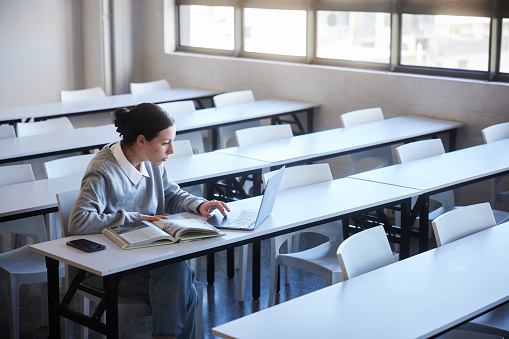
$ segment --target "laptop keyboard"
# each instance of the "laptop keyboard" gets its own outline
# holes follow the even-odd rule
[[[242,228],[243,227],[248,227],[256,218],[258,211],[254,210],[252,211],[243,211],[237,218],[230,220],[226,223],[226,226],[233,226]]]

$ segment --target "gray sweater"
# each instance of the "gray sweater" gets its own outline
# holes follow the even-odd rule
[[[186,192],[171,180],[164,166],[157,166],[145,161],[145,165],[150,177],[143,176],[135,186],[123,171],[117,162],[108,144],[92,159],[82,180],[80,193],[73,207],[69,221],[69,231],[73,234],[84,234],[99,233],[106,227],[130,223],[142,220],[141,214],[152,215],[165,215],[189,211],[198,213],[197,209],[201,203],[207,201],[203,198],[197,197]]]

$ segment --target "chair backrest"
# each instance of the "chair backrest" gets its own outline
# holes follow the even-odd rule
[[[344,281],[395,262],[395,260],[383,226],[378,226],[366,229],[351,236],[342,242],[337,251],[338,261],[339,259]]]
[[[32,164],[21,164],[17,165],[0,166],[0,186],[20,183],[32,181],[35,181],[35,179],[31,165]]]
[[[328,163],[319,163],[315,164],[303,165],[298,166],[286,167],[279,187],[279,191],[310,185],[333,180],[333,177]],[[264,187],[272,175],[278,171],[272,171],[262,175]]]
[[[67,102],[87,100],[94,99],[99,99],[107,97],[104,90],[100,87],[95,87],[91,88],[77,90],[61,90],[61,102]]]
[[[486,229],[496,225],[496,222],[490,204],[487,202],[483,203],[467,206],[457,208],[441,215],[432,221],[433,230],[437,241],[437,246],[441,246],[451,242]]]
[[[237,141],[238,146],[243,147],[276,140],[289,138],[293,138],[293,134],[290,124],[280,124],[278,125],[267,125],[248,128],[242,129],[235,131],[235,137]]]
[[[145,93],[152,92],[160,90],[170,89],[171,88],[168,81],[166,79],[163,79],[159,80],[140,83],[130,83],[130,90],[133,95],[139,95]]]
[[[399,163],[404,163],[429,157],[438,155],[446,153],[441,139],[427,139],[423,140],[417,141],[402,145],[396,148],[396,153]]]
[[[0,139],[11,138],[12,138],[16,137],[15,130],[13,126],[11,125],[0,125]]]
[[[67,237],[71,235],[68,229],[68,224],[72,208],[79,194],[80,190],[72,190],[74,191],[69,191],[56,194],[57,201],[60,218],[61,229],[63,237]]]
[[[481,132],[482,132],[483,138],[485,143],[489,143],[494,142],[500,140],[509,138],[509,122],[503,122],[505,123],[501,123],[484,128]]]
[[[227,106],[250,102],[254,102],[255,100],[252,90],[241,90],[243,91],[238,91],[219,94],[213,97],[214,106],[218,108],[226,107]]]
[[[62,118],[49,119],[44,121],[21,123],[16,123],[17,135],[19,137],[24,137],[28,136],[54,132],[58,131],[69,130],[75,129],[74,128],[70,120],[66,117],[60,117]]]
[[[371,108],[358,110],[345,113],[340,116],[340,118],[344,127],[349,127],[376,121],[384,120],[384,116],[381,107]]]
[[[193,155],[193,149],[190,141],[188,140],[175,140],[173,141],[173,145],[174,153],[169,157],[174,158]]]
[[[171,115],[185,113],[190,113],[195,112],[196,108],[194,102],[191,100],[187,100],[183,101],[178,101],[159,104],[160,107],[162,108]]]
[[[40,215],[30,217],[4,222],[0,226],[0,234],[7,234],[7,233],[23,235],[29,237],[35,241],[33,242],[42,242],[47,240],[47,235],[43,216]],[[23,164],[19,165],[0,166],[0,186],[18,183],[34,181],[35,180],[31,165],[29,164]]]
[[[76,174],[85,173],[87,167],[90,161],[96,154],[83,154],[85,155],[80,155],[57,159],[48,161],[43,164],[47,179],[53,178]]]

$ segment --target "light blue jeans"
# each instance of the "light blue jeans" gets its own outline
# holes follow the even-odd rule
[[[124,277],[118,287],[118,295],[124,296],[150,303],[152,309],[153,337],[163,337],[192,338],[194,334],[194,328],[195,312],[199,301],[199,297],[194,285],[195,271],[189,267],[187,261],[177,263]],[[84,284],[93,287],[102,289],[102,281],[98,276],[90,275],[84,280]]]

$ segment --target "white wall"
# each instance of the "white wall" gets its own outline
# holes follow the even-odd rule
[[[165,4],[171,8],[173,1],[141,1],[143,75],[145,81],[166,78],[173,87],[183,87],[206,88],[224,91],[252,89],[256,99],[275,98],[291,99],[314,102],[322,105],[316,117],[315,125],[317,130],[321,130],[341,126],[339,114],[353,110],[381,106],[386,117],[405,115],[417,115],[464,122],[468,125],[459,131],[458,138],[458,149],[482,143],[481,129],[492,124],[509,121],[509,84],[390,73],[365,71],[310,65],[305,65],[197,55],[188,53],[164,53],[165,32],[171,41],[175,34],[173,25],[164,25],[163,9]],[[457,190],[458,203],[465,204],[488,199],[488,183],[481,183]],[[345,159],[336,159],[331,161],[335,177],[346,175]]]

